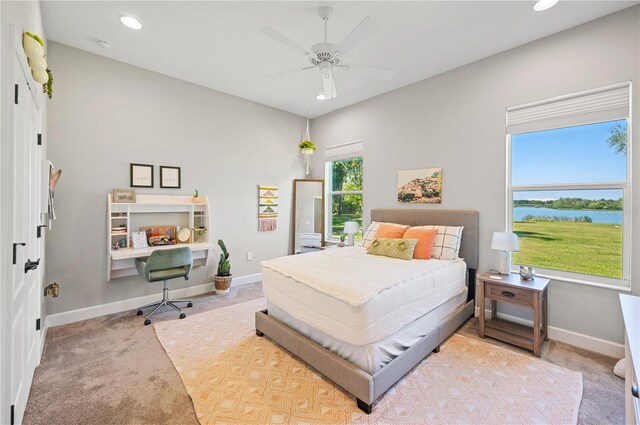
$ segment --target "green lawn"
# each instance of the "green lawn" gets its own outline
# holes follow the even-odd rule
[[[622,278],[622,226],[609,224],[562,222],[514,222],[513,227],[519,238],[521,251],[513,255],[513,263],[586,274],[618,278]]]

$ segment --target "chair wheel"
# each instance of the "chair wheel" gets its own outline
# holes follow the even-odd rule
[[[151,323],[150,319],[146,319],[144,322],[144,324],[145,326],[151,324]]]
[[[138,310],[137,312],[137,316],[139,316],[143,314],[142,310]]]
[[[193,306],[192,302],[189,302],[187,305],[187,307],[192,307]]]
[[[179,317],[180,319],[184,319],[186,316],[186,314],[185,313],[181,313]]]

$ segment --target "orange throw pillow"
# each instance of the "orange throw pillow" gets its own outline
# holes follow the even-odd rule
[[[413,259],[431,259],[432,250],[438,232],[437,229],[418,229],[410,228],[403,234],[403,238],[412,239],[418,239],[418,242],[414,250]]]
[[[407,227],[404,227],[382,223],[379,225],[378,229],[375,234],[374,239],[400,238],[403,238],[403,234],[407,231]]]

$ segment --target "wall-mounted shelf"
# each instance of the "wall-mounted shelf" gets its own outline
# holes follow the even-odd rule
[[[190,247],[193,253],[193,266],[206,266],[209,255],[209,250],[215,247],[209,240],[210,230],[208,197],[200,197],[201,203],[193,204],[191,196],[161,195],[136,195],[137,203],[113,203],[111,193],[107,198],[107,281],[116,278],[137,275],[137,271],[135,267],[135,259],[149,256],[154,251],[160,249],[169,249],[179,247]],[[194,227],[203,227],[207,229],[202,238],[196,243],[181,244],[135,249],[131,247],[130,236],[131,232],[136,232],[142,226],[158,226],[161,225],[174,225],[178,228],[187,227],[193,231]],[[111,247],[120,241],[123,246],[116,250]]]

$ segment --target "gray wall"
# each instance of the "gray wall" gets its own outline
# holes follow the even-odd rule
[[[260,260],[288,254],[292,179],[304,177],[304,166],[296,148],[305,128],[304,118],[59,44],[50,42],[48,60],[55,73],[55,93],[49,108],[49,157],[57,168],[64,169],[55,197],[58,218],[47,240],[47,280],[61,283],[61,297],[47,300],[47,312],[51,314],[152,294],[159,294],[160,285],[147,283],[137,276],[106,281],[106,196],[113,188],[127,188],[129,184],[129,162],[155,164],[155,189],[138,189],[136,193],[177,194],[191,195],[195,187],[211,201],[212,240],[224,239],[231,254],[232,272],[236,277],[260,272]],[[269,171],[280,186],[278,229],[272,232],[257,232],[257,183]],[[182,170],[182,190],[159,189],[158,165],[180,166]],[[190,280],[170,283],[172,288],[211,282],[216,262],[214,257],[208,267],[195,269]],[[253,262],[245,261],[248,250],[253,252]]]
[[[364,206],[366,223],[370,208],[401,207],[462,209],[467,208],[480,210],[480,272],[497,266],[497,255],[489,249],[492,232],[505,228],[505,107],[629,80],[633,81],[633,125],[638,126],[640,27],[640,7],[635,7],[468,65],[313,120],[311,134],[321,153],[325,146],[358,139],[364,139]],[[617,291],[555,281],[549,287],[549,325],[611,341],[623,343],[623,328]],[[443,167],[443,203],[438,206],[399,205],[396,200],[397,170],[425,167]],[[636,230],[633,237],[633,254],[632,287],[636,295],[640,290],[640,233]],[[640,229],[640,173],[635,173],[633,184],[633,229]],[[322,154],[314,155],[314,176],[323,176]],[[638,131],[633,131],[632,151],[639,152]],[[640,154],[635,153],[633,170],[640,169]],[[525,311],[506,310],[505,312],[530,317]]]

